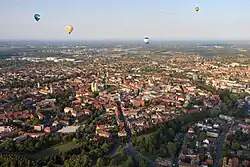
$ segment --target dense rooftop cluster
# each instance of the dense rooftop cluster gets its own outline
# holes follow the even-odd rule
[[[249,139],[249,118],[250,104],[247,96],[249,92],[250,66],[245,62],[249,61],[248,57],[241,56],[232,59],[238,62],[228,62],[222,57],[218,57],[207,60],[203,57],[189,51],[170,49],[159,52],[159,48],[146,50],[144,48],[128,49],[116,48],[96,49],[83,55],[80,47],[68,49],[59,48],[67,56],[35,56],[48,52],[47,48],[42,49],[38,52],[32,52],[32,56],[27,52],[28,56],[19,55],[15,57],[0,60],[10,65],[5,66],[1,62],[0,75],[0,134],[2,154],[21,153],[35,164],[40,163],[44,165],[48,164],[40,153],[53,147],[58,149],[67,144],[67,149],[59,154],[50,154],[59,156],[69,164],[73,164],[70,158],[71,154],[76,156],[71,159],[78,159],[81,154],[87,165],[102,164],[108,165],[114,155],[126,154],[120,162],[136,164],[152,164],[164,166],[170,165],[189,166],[211,166],[215,164],[227,164],[228,159],[234,162],[237,157],[238,163],[244,164],[249,163],[248,151],[249,147],[244,139]],[[194,122],[188,121],[193,114],[201,120]],[[142,150],[156,157],[148,160]],[[163,128],[167,122],[172,129],[166,132]],[[138,139],[145,134],[152,135],[149,139]],[[56,164],[64,164],[58,160],[52,160]],[[223,127],[231,127],[229,132]],[[157,143],[152,138],[162,140]],[[224,47],[214,47],[213,49],[221,49]],[[206,114],[212,118],[205,119]],[[164,136],[163,134],[169,134],[169,138]],[[222,135],[226,136],[224,142]],[[155,148],[149,146],[155,144]],[[241,137],[244,133],[245,138]],[[139,154],[136,149],[140,150]],[[34,157],[36,154],[39,158]],[[131,140],[139,140],[135,142]]]

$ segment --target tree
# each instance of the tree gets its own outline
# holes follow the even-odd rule
[[[102,146],[101,148],[103,151],[105,153],[109,152],[109,147],[107,143],[105,142]]]
[[[139,162],[139,167],[148,167],[147,163],[142,159],[140,159]]]
[[[41,143],[39,142],[38,141],[35,145],[36,150],[37,149],[40,149],[41,147]]]
[[[237,150],[240,148],[240,144],[236,142],[235,141],[232,145],[232,149]]]
[[[224,150],[228,149],[227,148],[227,144],[225,143],[223,143],[222,148]]]
[[[73,138],[72,141],[73,143],[77,143],[79,141],[75,138]]]
[[[175,135],[175,133],[173,129],[171,128],[169,128],[168,133],[171,137],[172,139]]]
[[[97,161],[96,166],[99,167],[104,167],[105,166],[104,161],[102,158],[98,158]]]
[[[110,164],[108,165],[113,166],[114,166],[118,164],[118,161],[115,159],[111,159]]]
[[[160,154],[163,158],[164,157],[167,155],[167,149],[163,146],[161,146],[160,149]]]
[[[228,150],[222,150],[222,154],[221,152],[222,157],[228,157],[229,155]]]
[[[124,149],[122,145],[120,145],[117,150],[119,153],[123,153],[124,151]]]
[[[205,132],[201,132],[199,138],[202,142],[204,139],[206,139],[207,135]]]
[[[68,141],[69,137],[66,135],[65,136],[64,135],[62,139],[64,142]]]
[[[67,167],[73,167],[71,166],[78,167],[89,167],[87,166],[91,165],[91,161],[87,155],[81,154],[82,155],[75,156],[75,155],[73,156],[69,159],[65,161],[64,166]]]
[[[130,156],[129,156],[126,162],[125,166],[128,167],[134,167],[135,165],[133,158]]]
[[[175,143],[169,142],[168,142],[167,146],[169,154],[174,155],[176,154],[177,149]]]

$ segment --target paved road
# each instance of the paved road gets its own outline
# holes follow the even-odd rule
[[[189,133],[185,133],[182,145],[181,150],[185,147],[186,147],[187,143],[187,134]],[[180,153],[179,156],[174,158],[173,161],[173,166],[178,167],[179,165],[179,161]]]
[[[219,164],[219,162],[221,158],[222,146],[224,141],[226,137],[226,134],[230,131],[228,130],[232,127],[232,123],[231,125],[227,124],[226,124],[223,129],[223,131],[219,138],[218,138],[216,146],[216,156],[215,161],[213,167],[217,167]]]
[[[125,125],[125,130],[128,135],[129,139],[129,144],[128,142],[125,148],[126,153],[129,155],[134,155],[139,156],[148,162],[149,165],[150,163],[150,167],[154,167],[155,166],[153,161],[148,158],[147,157],[143,155],[134,148],[133,149],[132,142],[132,134],[131,130],[127,125],[127,123],[122,111],[121,106],[121,105],[120,101],[117,101],[117,105],[119,113],[119,118],[122,122],[123,120],[125,124],[124,127]]]
[[[147,157],[142,154],[133,148],[132,143],[128,143],[125,148],[127,154],[133,156],[131,155],[135,156],[139,156],[139,157],[144,159],[149,165],[149,167],[154,167],[155,166],[154,162]]]
[[[111,157],[116,153],[120,143],[119,142],[119,141],[115,139],[115,145],[113,149],[107,154],[104,156],[108,157]]]

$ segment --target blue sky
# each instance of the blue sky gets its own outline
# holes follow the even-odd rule
[[[15,40],[84,40],[123,39],[127,40],[140,39],[147,36],[155,40],[212,40],[216,39],[225,40],[250,40],[250,0],[18,0],[1,0],[0,11],[0,40],[10,39]],[[71,35],[64,33],[64,26],[68,24],[72,25],[75,28]],[[36,22],[33,18],[34,13],[42,14],[40,22]],[[196,6],[200,7],[200,12],[196,13],[194,9]]]

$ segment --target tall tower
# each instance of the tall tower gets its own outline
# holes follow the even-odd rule
[[[50,93],[53,94],[53,86],[51,82],[50,85]]]
[[[109,75],[108,72],[106,72],[106,76],[108,79]]]
[[[95,91],[98,91],[97,83],[95,83]]]
[[[108,72],[106,72],[105,77],[105,84],[109,83],[108,82]]]
[[[121,102],[120,93],[117,93],[117,99],[120,103]]]
[[[45,90],[48,90],[48,85],[46,83]]]
[[[91,83],[91,91],[94,92],[98,91],[97,83],[95,81]]]
[[[94,82],[92,82],[91,85],[91,91],[94,92],[95,90],[94,86]]]

